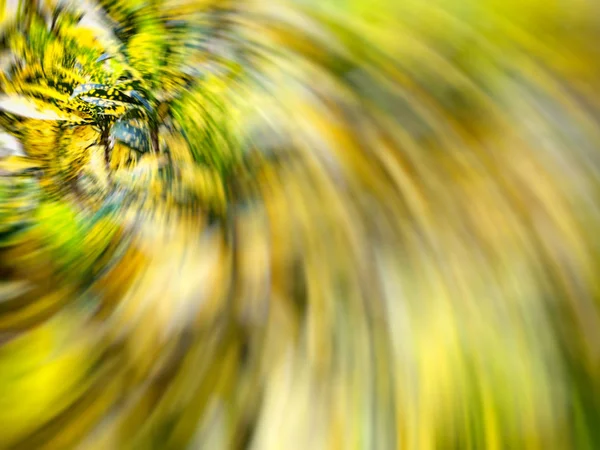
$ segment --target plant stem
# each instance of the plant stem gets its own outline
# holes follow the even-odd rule
[[[111,150],[111,145],[109,141],[109,132],[110,128],[107,123],[106,125],[102,126],[101,130],[101,134],[100,141],[104,148],[104,153],[107,176],[110,177],[110,164]]]
[[[151,124],[150,130],[151,146],[151,150],[154,155],[158,154],[160,150],[159,145],[158,133],[158,129],[156,124]]]

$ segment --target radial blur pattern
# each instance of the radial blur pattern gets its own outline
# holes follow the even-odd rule
[[[302,450],[600,450],[600,2],[589,0],[0,0],[0,449],[155,450],[203,449]]]

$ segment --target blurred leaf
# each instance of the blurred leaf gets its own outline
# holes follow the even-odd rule
[[[115,140],[120,142],[141,153],[149,152],[150,146],[148,131],[141,127],[139,121],[131,119],[132,120],[119,120],[111,127],[111,135]]]

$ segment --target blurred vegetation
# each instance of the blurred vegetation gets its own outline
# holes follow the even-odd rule
[[[0,449],[383,449],[600,449],[600,417],[599,208],[600,7],[586,0],[405,0],[271,1],[247,0],[24,0],[0,2],[0,130],[16,139],[20,148],[0,147]]]

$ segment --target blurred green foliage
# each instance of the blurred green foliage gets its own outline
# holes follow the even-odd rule
[[[0,127],[19,141],[23,152],[0,148],[0,448],[95,449],[255,448],[260,449],[600,449],[599,315],[599,181],[599,8],[589,1],[495,0],[372,1],[102,0],[83,2],[22,0],[11,14],[9,2],[0,2]]]

